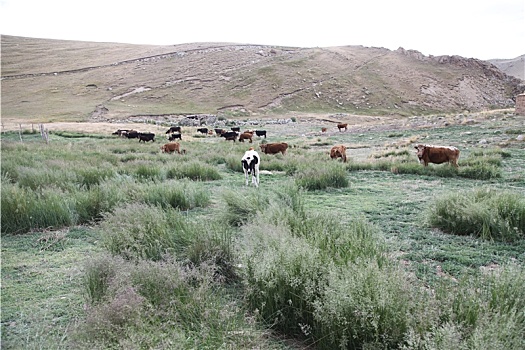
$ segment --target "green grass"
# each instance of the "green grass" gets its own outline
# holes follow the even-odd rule
[[[337,134],[321,142],[283,133],[276,137],[293,145],[286,156],[262,155],[260,188],[246,187],[239,161],[247,146],[202,138],[185,145],[187,156],[159,154],[158,145],[127,143],[125,139],[78,137],[56,133],[46,147],[38,135],[26,135],[22,144],[17,133],[2,134],[2,345],[7,348],[199,348],[332,349],[393,348],[416,349],[472,348],[477,349],[523,349],[525,240],[523,236],[524,152],[522,145],[477,147],[476,139],[487,138],[487,128],[457,126],[429,133],[417,130]],[[430,144],[464,142],[459,169],[444,165],[421,166],[410,148],[383,146],[418,137],[427,137]],[[333,142],[361,146],[348,149],[349,163],[329,159],[326,148]]]

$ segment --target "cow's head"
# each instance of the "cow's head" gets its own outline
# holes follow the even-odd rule
[[[414,147],[416,149],[416,153],[419,159],[423,158],[426,148],[427,148],[426,145],[420,144],[419,144]]]

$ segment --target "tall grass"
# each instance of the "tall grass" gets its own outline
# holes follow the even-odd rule
[[[501,192],[488,188],[480,189],[455,193],[450,193],[438,198],[429,208],[427,212],[427,222],[432,226],[453,234],[462,235],[471,235],[485,239],[512,242],[525,239],[525,199],[521,195],[505,191]]]
[[[308,190],[323,190],[327,188],[341,188],[348,187],[349,183],[346,170],[342,165],[334,163],[330,164],[327,164],[321,167],[318,166],[299,169],[295,176],[297,185]]]
[[[21,233],[39,229],[56,228],[75,225],[77,223],[74,208],[74,202],[66,197],[60,189],[54,188],[47,188],[36,191],[21,187],[19,185],[10,183],[2,183],[1,189],[2,193],[1,198],[1,223],[2,233]]]
[[[99,228],[105,248],[113,254],[122,256],[127,259],[135,260],[139,259],[160,260],[169,255],[178,255],[191,241],[190,231],[188,233],[186,221],[178,211],[140,203],[133,203],[122,207],[118,207],[110,213],[105,214]]]
[[[201,181],[218,180],[222,178],[222,177],[216,168],[204,163],[198,161],[194,161],[178,165],[177,167],[171,168],[167,170],[167,175],[166,175],[168,179],[174,179],[187,178],[192,180]]]

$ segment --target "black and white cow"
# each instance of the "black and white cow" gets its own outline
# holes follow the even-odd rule
[[[249,184],[249,175],[251,175],[252,180],[252,184],[254,184],[257,188],[259,184],[259,173],[260,157],[258,153],[251,147],[248,151],[246,151],[241,161],[243,168],[245,176],[246,186],[250,185]]]

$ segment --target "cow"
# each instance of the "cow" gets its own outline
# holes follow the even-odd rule
[[[335,159],[340,158],[345,162],[347,161],[346,152],[346,146],[342,145],[337,145],[332,147],[330,153],[330,157],[331,159]]]
[[[139,138],[139,132],[135,130],[129,130],[125,135],[126,137],[131,139],[132,138]]]
[[[346,123],[339,123],[337,126],[340,132],[343,128],[346,132],[348,124]]]
[[[263,153],[268,154],[276,154],[280,152],[284,155],[285,155],[288,145],[287,143],[282,142],[280,143],[273,143],[261,144],[260,147]]]
[[[256,130],[255,132],[258,137],[264,136],[265,139],[266,137],[266,130]]]
[[[201,134],[206,134],[208,133],[208,129],[206,128],[199,128],[198,127],[197,132],[203,133]]]
[[[432,163],[439,164],[448,162],[450,164],[458,168],[458,164],[457,163],[460,153],[459,149],[455,147],[451,146],[437,146],[422,144],[418,144],[414,147],[417,151],[417,156],[421,164],[422,164],[426,167],[428,163]]]
[[[155,142],[155,134],[153,133],[149,133],[149,132],[147,133],[138,133],[139,143],[142,141],[146,143],[147,142],[151,141]]]
[[[220,136],[225,138],[225,140],[229,141],[233,140],[235,142],[238,136],[238,133],[233,131],[229,132],[227,132],[220,134],[222,135]]]
[[[240,127],[231,127],[231,130],[235,132],[240,132]]]
[[[221,134],[226,132],[226,130],[217,128],[215,129],[214,129],[217,136],[220,136]]]
[[[178,139],[182,140],[182,134],[180,133],[174,133],[169,136],[169,141],[175,141],[173,140]]]
[[[323,133],[327,131],[327,128],[326,127],[322,127],[321,129],[321,133],[322,131]]]
[[[184,154],[186,153],[186,149],[180,150],[180,144],[177,142],[172,142],[174,143],[169,143],[165,144],[160,148],[163,153],[174,153],[175,151],[179,154]]]
[[[174,133],[176,132],[181,133],[181,127],[179,126],[171,126],[166,132],[166,134]]]
[[[259,184],[259,173],[260,157],[258,153],[251,147],[244,155],[241,160],[242,165],[245,177],[245,185],[248,186],[249,184],[249,176],[251,175],[252,182],[257,188]]]
[[[244,140],[249,140],[250,143],[252,143],[252,140],[253,134],[248,132],[243,132],[239,137],[239,142],[244,142]]]
[[[123,137],[131,130],[127,129],[118,129],[118,130],[112,133],[112,135],[118,135],[119,137]]]

